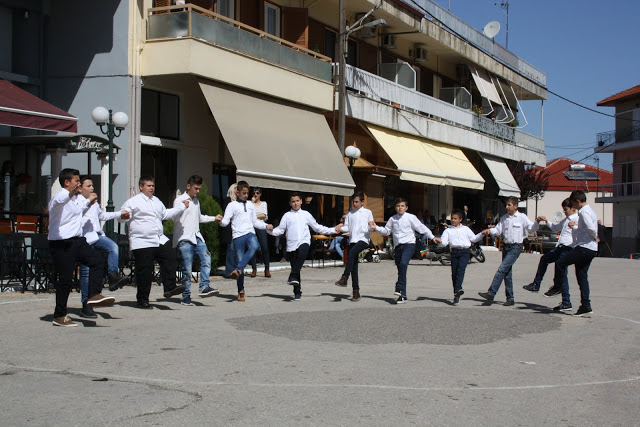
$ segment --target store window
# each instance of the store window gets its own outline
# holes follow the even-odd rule
[[[179,115],[180,109],[179,96],[142,88],[141,99],[141,134],[155,137],[179,140],[180,122]]]

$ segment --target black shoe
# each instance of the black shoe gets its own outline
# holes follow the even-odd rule
[[[544,293],[544,296],[547,297],[552,297],[561,294],[562,292],[560,288],[552,287],[549,290]]]
[[[456,297],[459,297],[463,295],[464,294],[464,290],[461,289],[454,293],[455,298]]]
[[[516,302],[512,299],[507,299],[504,303],[503,305],[506,306],[513,306],[515,303]]]
[[[153,305],[152,307],[148,302],[138,302],[136,306],[137,308],[142,309],[153,309]]]
[[[109,287],[109,291],[113,292],[125,286],[129,282],[129,278],[125,276],[121,275],[117,272],[113,271],[108,274]]]
[[[456,295],[454,295],[454,299],[453,300],[452,305],[456,306],[459,305],[460,300],[460,296]]]
[[[557,306],[553,308],[553,311],[558,312],[565,312],[573,310],[572,309],[572,305],[570,304],[566,304],[562,303]]]
[[[83,307],[80,313],[82,317],[89,318],[96,318],[98,317],[91,306],[90,306],[85,303],[83,303]]]
[[[186,288],[184,285],[179,285],[177,286],[176,286],[172,289],[168,291],[164,292],[164,294],[163,294],[165,298],[169,298],[176,295],[182,294]]]
[[[478,295],[485,299],[489,301],[493,301],[495,297],[487,292],[479,292]]]
[[[397,300],[396,299],[396,304],[404,304],[408,301],[407,300],[406,296],[399,296]]]
[[[523,287],[525,290],[536,293],[539,292],[539,285],[534,284],[536,283],[532,283]]]
[[[580,306],[576,313],[572,316],[579,317],[581,317],[586,315],[589,314],[593,313],[593,311],[591,308],[591,307]]]

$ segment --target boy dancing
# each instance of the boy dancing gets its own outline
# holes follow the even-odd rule
[[[189,200],[184,200],[177,208],[167,209],[159,199],[154,196],[155,188],[155,179],[150,176],[142,176],[139,180],[140,193],[126,201],[120,210],[125,210],[129,212],[130,219],[128,220],[130,248],[134,256],[136,269],[135,273],[137,289],[137,308],[144,309],[154,308],[149,304],[149,298],[154,267],[154,260],[158,261],[164,288],[164,297],[168,298],[181,293],[186,289],[184,285],[176,286],[176,255],[169,240],[163,233],[162,221],[176,217],[181,214],[189,205]]]
[[[293,286],[294,297],[294,301],[301,301],[301,277],[300,272],[309,250],[311,238],[309,228],[310,227],[317,233],[330,235],[336,233],[336,229],[323,226],[317,223],[310,213],[301,209],[302,203],[302,196],[299,192],[295,192],[290,195],[289,202],[291,210],[283,215],[279,225],[275,229],[272,224],[266,226],[267,233],[273,236],[280,236],[286,233],[287,244],[286,249],[289,255],[291,270],[287,283]]]

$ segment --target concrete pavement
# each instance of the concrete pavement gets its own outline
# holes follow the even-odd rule
[[[152,311],[135,308],[135,288],[128,287],[111,294],[118,300],[113,307],[96,309],[98,320],[79,318],[79,294],[70,297],[70,315],[81,323],[76,329],[51,326],[54,294],[0,294],[1,345],[0,382],[3,396],[0,403],[4,425],[361,425],[638,425],[640,417],[640,285],[640,263],[633,260],[595,258],[590,275],[594,314],[585,319],[550,312],[560,300],[522,290],[534,275],[539,255],[523,254],[514,267],[516,306],[503,308],[503,287],[492,305],[476,295],[486,290],[499,263],[499,253],[488,252],[486,264],[471,263],[467,272],[461,306],[451,306],[450,268],[417,260],[409,266],[408,304],[396,306],[393,294],[396,271],[394,263],[360,264],[362,301],[349,301],[350,288],[335,287],[341,268],[304,269],[302,302],[293,302],[286,271],[273,271],[273,278],[246,279],[247,302],[237,303],[234,280],[213,279],[222,295],[204,299],[194,298],[195,307],[180,306],[179,299],[165,300],[160,287],[152,287]],[[574,309],[579,306],[579,293],[571,270],[570,279]],[[551,283],[551,268],[542,286],[544,291]]]

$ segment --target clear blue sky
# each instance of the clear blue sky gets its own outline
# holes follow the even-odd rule
[[[570,100],[607,114],[614,114],[614,107],[597,107],[596,103],[611,95],[640,84],[640,55],[638,49],[638,19],[640,15],[640,0],[509,0],[509,50],[546,74],[548,89]],[[596,133],[615,130],[614,119],[585,110],[550,94],[544,105],[544,132],[547,160],[563,157],[579,160],[592,153],[596,143]],[[471,26],[479,30],[492,20],[500,21],[501,29],[494,41],[505,47],[506,42],[506,13],[500,6],[501,0],[434,0],[442,7],[450,11]],[[524,102],[523,108],[530,124],[522,130],[540,137],[540,101]],[[600,167],[611,170],[612,154],[600,154]],[[591,157],[583,162],[596,166],[595,158]]]

